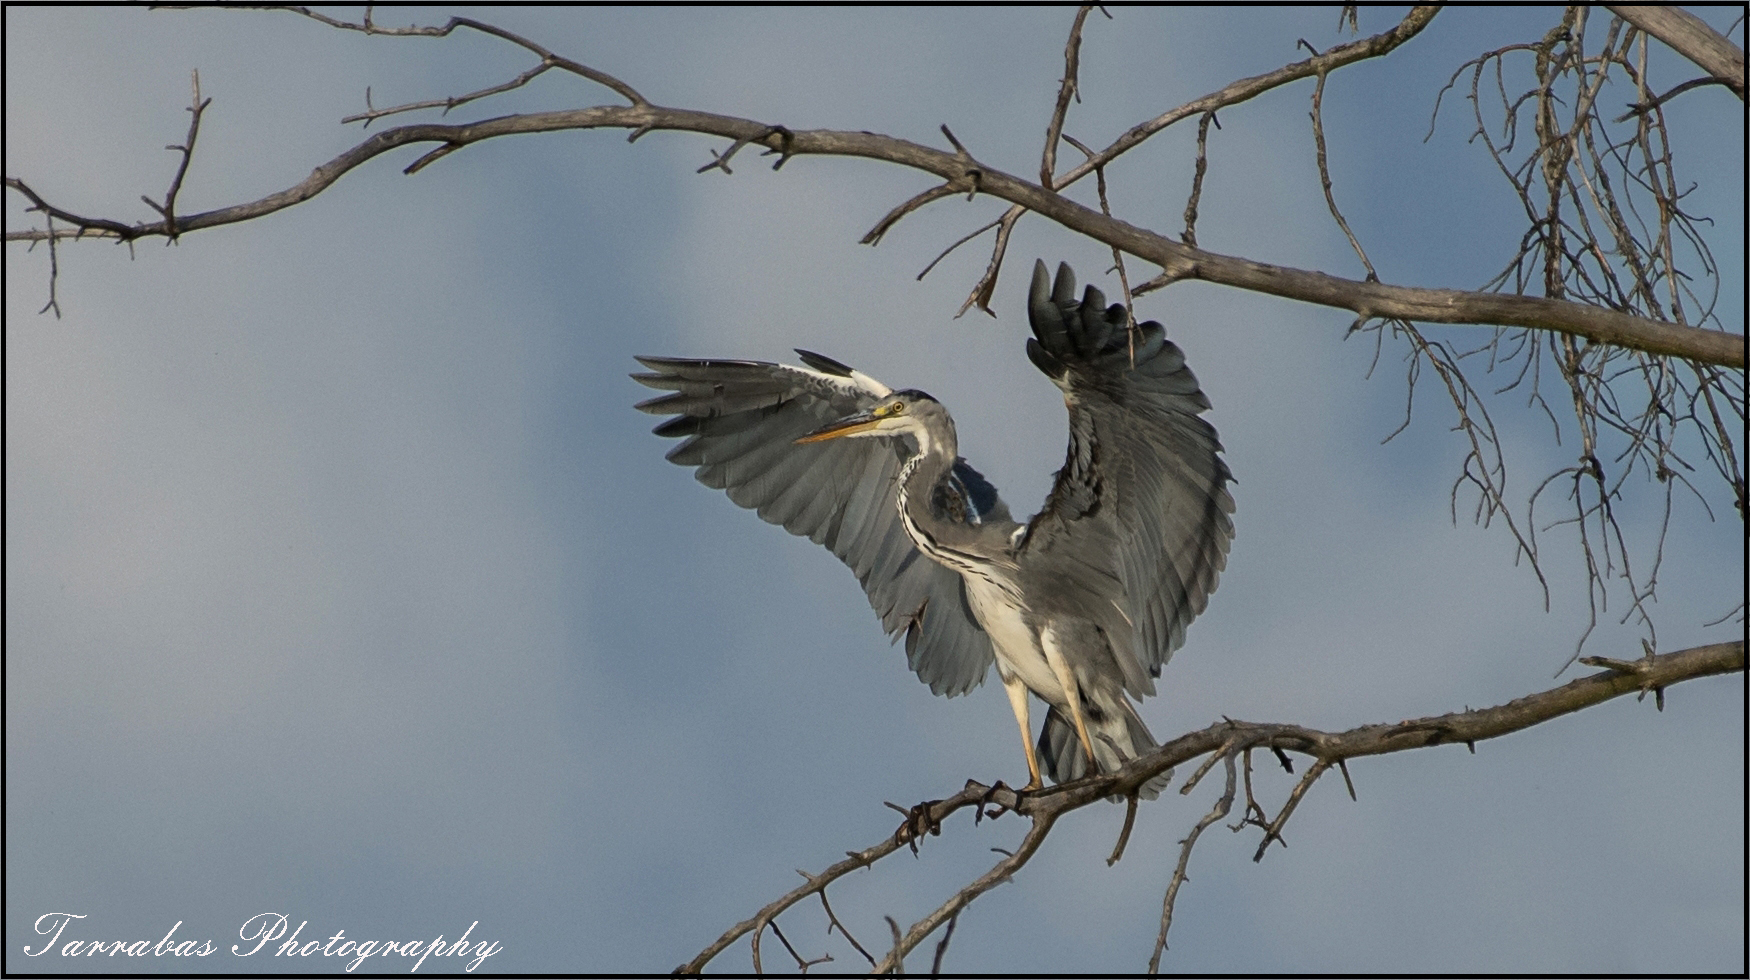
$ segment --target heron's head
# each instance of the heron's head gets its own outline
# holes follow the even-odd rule
[[[945,409],[929,394],[913,389],[895,391],[868,410],[839,419],[801,437],[795,442],[802,444],[842,438],[910,436],[918,445],[920,452],[928,453],[938,446],[952,443],[953,423]]]

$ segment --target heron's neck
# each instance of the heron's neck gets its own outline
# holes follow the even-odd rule
[[[928,504],[935,487],[950,471],[956,457],[952,453],[952,441],[948,455],[937,451],[916,453],[906,460],[899,476],[901,509],[918,508],[924,514],[928,513]]]
[[[917,446],[917,451],[904,462],[899,478],[900,489],[899,500],[902,512],[913,508],[916,512],[915,519],[926,524],[935,519],[929,507],[935,487],[948,474],[957,458],[957,435],[950,423],[941,426],[935,425],[924,426],[910,433]],[[912,519],[908,517],[906,523],[911,525]]]
[[[946,472],[957,458],[957,435],[950,420],[942,425],[934,424],[914,429],[909,433],[919,448],[913,459],[921,460],[928,457],[937,457],[944,462],[938,474]]]
[[[904,529],[918,549],[934,560],[964,573],[981,573],[976,557],[965,550],[970,538],[969,529],[939,516],[931,505],[937,486],[949,473],[956,459],[954,435],[949,432],[945,438],[939,433],[933,433],[934,439],[919,438],[920,450],[906,460],[899,476],[896,502]]]

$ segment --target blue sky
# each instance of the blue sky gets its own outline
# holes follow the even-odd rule
[[[852,576],[822,549],[764,524],[665,461],[629,373],[635,354],[789,359],[793,346],[822,351],[894,385],[927,389],[955,412],[963,450],[1021,515],[1035,510],[1064,451],[1062,400],[1022,356],[1024,271],[1040,256],[1117,292],[1106,250],[1031,217],[1017,230],[991,318],[952,316],[989,255],[981,240],[914,280],[939,249],[1001,211],[997,201],[950,199],[908,219],[873,250],[856,239],[929,178],[866,161],[797,158],[776,174],[750,154],[729,175],[693,173],[720,144],[693,135],[589,132],[482,143],[406,178],[415,149],[372,162],[316,199],[262,221],[129,248],[88,242],[60,250],[60,320],[44,315],[47,255],[7,251],[7,969],[57,970],[87,965],[21,955],[41,914],[78,912],[84,939],[209,938],[220,954],[174,968],[225,972],[286,966],[229,955],[245,919],[270,911],[360,940],[474,934],[504,947],[483,969],[667,971],[811,871],[891,833],[897,804],[948,795],[966,779],[1024,778],[1006,702],[994,684],[952,701],[933,697],[887,643]],[[1181,894],[1165,968],[1181,971],[1730,971],[1743,969],[1743,678],[1673,688],[1663,714],[1627,698],[1499,741],[1356,763],[1357,803],[1321,782],[1260,865],[1253,833],[1206,835]],[[1162,739],[1229,717],[1336,728],[1492,704],[1548,687],[1586,622],[1580,562],[1552,531],[1550,613],[1504,532],[1450,521],[1448,494],[1462,449],[1431,389],[1397,441],[1405,383],[1392,353],[1369,381],[1370,343],[1342,340],[1346,314],[1189,283],[1144,298],[1199,374],[1236,478],[1237,536],[1222,584],[1142,713]],[[164,188],[185,128],[190,68],[213,99],[181,205],[203,211],[287,187],[360,137],[337,120],[361,108],[476,89],[526,68],[525,56],[488,38],[363,39],[279,14],[8,7],[6,170],[72,210],[138,219]],[[625,79],[656,101],[808,127],[868,129],[935,145],[942,122],[991,166],[1031,175],[1062,62],[1069,10],[494,10],[486,18]],[[1493,275],[1519,235],[1512,202],[1456,112],[1423,141],[1435,92],[1466,57],[1547,30],[1552,9],[1449,10],[1395,57],[1333,75],[1325,100],[1336,194],[1387,282],[1468,288]],[[1068,819],[1024,872],[962,916],[950,970],[1133,971],[1145,966],[1178,839],[1212,803],[1215,784],[1145,807],[1124,861],[1105,865],[1123,810],[1101,806]],[[1167,107],[1339,41],[1334,9],[1133,10],[1089,18],[1071,135],[1096,146]],[[1303,82],[1221,114],[1198,229],[1206,248],[1357,277],[1359,272],[1317,189]],[[833,906],[866,944],[925,913],[1020,837],[1016,823],[955,821],[922,849],[834,886]],[[1656,611],[1663,650],[1742,636],[1741,621],[1704,629],[1742,599],[1743,528],[1714,489],[1716,522],[1679,499]],[[1716,87],[1674,104],[1674,136],[1724,270],[1742,269],[1743,105]],[[1140,148],[1110,173],[1118,215],[1176,235],[1194,128]],[[1502,402],[1514,501],[1571,456],[1540,419]],[[595,103],[602,91],[556,75],[459,118]],[[806,908],[784,921],[791,940],[847,969],[861,962]],[[1640,647],[1613,607],[1588,652],[1629,657]],[[1741,330],[1743,282],[1732,278],[1719,315]],[[1280,772],[1259,772],[1271,806],[1290,789]],[[1654,58],[1673,85],[1694,69]]]

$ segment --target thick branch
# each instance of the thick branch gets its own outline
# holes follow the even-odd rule
[[[1510,734],[1629,693],[1662,690],[1683,681],[1745,670],[1745,644],[1741,641],[1711,645],[1629,661],[1604,661],[1607,670],[1500,706],[1330,733],[1291,724],[1260,724],[1226,720],[1174,739],[1116,772],[1020,795],[1000,784],[990,789],[972,780],[954,797],[918,805],[894,835],[835,864],[734,927],[675,972],[694,975],[741,937],[759,931],[789,908],[841,878],[940,830],[943,820],[960,809],[993,804],[1033,820],[1021,846],[905,932],[874,972],[887,971],[980,895],[1015,874],[1037,850],[1056,821],[1066,813],[1112,796],[1126,796],[1163,771],[1209,753],[1228,760],[1255,747],[1298,752],[1315,758],[1315,766],[1299,784],[1296,802],[1318,772],[1340,767],[1347,779],[1346,759],[1445,744],[1468,744]],[[1266,844],[1280,831],[1292,808],[1287,806],[1267,828]],[[1214,761],[1213,757],[1186,786],[1187,791]],[[1188,848],[1181,853],[1180,872],[1188,858]],[[1159,940],[1164,944],[1166,919]]]
[[[1745,670],[1744,641],[1708,645],[1631,661],[1632,669],[1613,667],[1550,690],[1520,698],[1498,706],[1386,724],[1364,726],[1333,734],[1299,726],[1225,721],[1174,740],[1131,763],[1120,772],[1068,785],[1106,787],[1105,795],[1132,790],[1155,775],[1188,760],[1230,744],[1268,747],[1300,752],[1330,764],[1358,757],[1385,754],[1433,745],[1474,743],[1507,735],[1626,694],[1664,689],[1680,682]]]
[[[1200,250],[1105,215],[1027,181],[978,163],[973,176],[966,156],[879,134],[829,130],[793,131],[746,119],[684,109],[642,105],[610,106],[505,116],[462,125],[414,124],[380,132],[318,168],[297,185],[253,202],[177,218],[173,229],[163,221],[131,225],[104,219],[87,219],[53,207],[12,177],[6,182],[79,231],[100,230],[123,240],[180,234],[261,217],[312,198],[364,161],[399,147],[431,142],[440,146],[406,168],[409,173],[463,146],[499,136],[578,129],[611,128],[696,132],[757,144],[787,156],[816,155],[860,157],[900,164],[956,182],[974,180],[977,191],[1018,204],[1085,235],[1161,266],[1170,279],[1196,279],[1351,311],[1363,318],[1381,317],[1444,323],[1532,327],[1574,335],[1598,342],[1736,368],[1745,366],[1744,337],[1564,301],[1519,295],[1416,288],[1357,281]],[[43,240],[45,232],[8,232],[7,240]]]
[[[1743,50],[1695,16],[1679,7],[1659,5],[1607,5],[1607,9],[1639,29],[1663,42],[1733,90],[1742,100],[1745,96],[1745,56]]]

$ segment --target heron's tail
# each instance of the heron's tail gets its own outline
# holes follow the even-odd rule
[[[1129,761],[1156,748],[1158,744],[1130,703],[1120,695],[1116,706],[1096,706],[1083,701],[1084,717],[1101,772],[1115,771]],[[1055,783],[1068,782],[1088,775],[1086,756],[1069,715],[1052,705],[1048,710],[1038,744],[1038,752],[1045,774]],[[1169,769],[1140,786],[1139,795],[1144,799],[1155,799],[1170,781],[1174,772]]]

